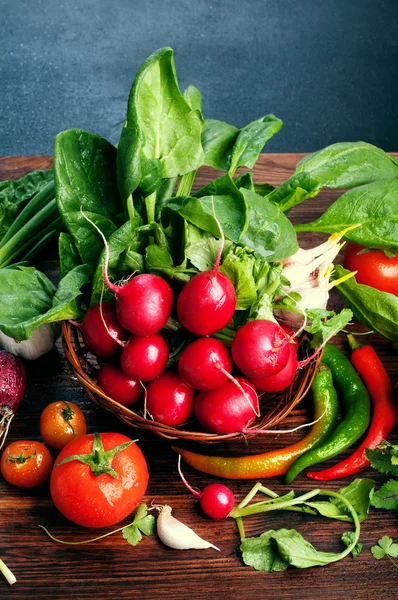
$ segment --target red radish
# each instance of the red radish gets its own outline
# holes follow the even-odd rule
[[[222,484],[214,483],[207,485],[202,492],[200,492],[191,487],[184,476],[181,469],[181,454],[178,459],[178,467],[179,473],[184,484],[187,488],[195,497],[199,498],[199,502],[202,509],[205,514],[215,520],[220,520],[228,517],[234,507],[235,499],[233,492],[226,486]]]
[[[233,358],[236,364],[241,371],[250,378],[258,378],[267,377],[273,375],[286,366],[289,357],[290,347],[288,337],[280,325],[272,321],[266,320],[255,320],[247,323],[238,330],[233,340],[231,348]]]
[[[214,390],[199,393],[195,403],[195,415],[198,421],[207,431],[215,433],[224,434],[239,432],[244,432],[249,425],[253,422],[259,410],[258,398],[254,387],[245,379],[241,377],[237,377],[235,381],[229,380],[222,386]]]
[[[102,366],[98,374],[97,382],[100,388],[111,398],[120,404],[127,406],[134,404],[139,398],[143,390],[140,382],[136,379],[127,376],[122,370],[112,363],[109,363]]]
[[[289,342],[289,356],[287,364],[277,373],[268,377],[260,378],[252,378],[251,383],[258,389],[262,391],[271,393],[280,392],[289,387],[294,381],[298,368],[297,347],[297,343],[293,342]]]
[[[226,382],[228,377],[225,372],[231,373],[232,367],[232,361],[228,351],[221,341],[211,338],[201,338],[196,340],[187,346],[182,353],[178,365],[179,373],[185,382],[192,387],[198,390],[204,391],[218,388]]]
[[[200,336],[212,335],[227,325],[234,315],[236,304],[236,295],[234,287],[230,279],[225,274],[218,272],[224,245],[224,235],[220,224],[216,217],[213,203],[213,214],[219,228],[221,236],[220,246],[213,269],[198,273],[184,286],[178,298],[177,305],[178,318],[182,325],[190,332]]]
[[[126,332],[117,319],[115,305],[111,302],[103,302],[105,303],[95,305],[89,308],[84,317],[81,323],[75,323],[81,330],[88,348],[96,356],[102,359],[106,359],[113,355],[120,347],[120,342],[126,338]]]
[[[214,269],[199,273],[192,278],[183,288],[178,298],[177,305],[178,318],[182,325],[190,332],[201,336],[210,335],[220,330],[227,325],[233,316],[236,304],[236,296],[234,286],[227,276]]]
[[[169,355],[168,347],[163,337],[158,333],[145,337],[131,336],[122,352],[120,362],[122,370],[127,376],[143,381],[151,381],[160,375],[165,368]]]
[[[109,253],[109,245],[103,233],[97,225],[81,210],[82,215],[96,230],[103,240],[105,251],[105,258],[103,268],[103,275],[105,283],[116,296],[116,307],[118,319],[125,329],[137,336],[149,336],[156,333],[165,326],[172,310],[173,302],[173,293],[169,284],[158,275],[148,274],[140,274],[130,279],[123,285],[117,285],[111,282],[108,275]]]
[[[172,371],[164,371],[158,378],[148,384],[147,389],[146,404],[146,408],[155,421],[172,427],[179,426],[189,419],[193,412],[195,393],[193,389],[184,382],[178,374]]]
[[[12,419],[26,391],[26,373],[24,365],[21,359],[7,352],[0,350],[0,449],[4,443]]]
[[[173,304],[173,293],[169,284],[158,275],[150,274],[141,274],[134,277],[123,286],[118,286],[111,283],[106,274],[105,281],[108,286],[116,295],[116,308],[118,318],[123,327],[133,334],[139,336],[149,336],[154,334],[161,330],[166,324],[171,312]]]

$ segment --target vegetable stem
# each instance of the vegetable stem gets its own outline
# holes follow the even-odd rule
[[[0,570],[1,572],[4,576],[9,584],[12,585],[16,582],[16,579],[14,575],[11,571],[1,559],[0,560]]]
[[[272,503],[276,499],[272,499],[264,502],[259,502],[242,508],[236,507],[231,513],[231,517],[235,518],[277,510],[288,508],[297,504],[301,504],[320,493],[320,489],[316,489],[296,498],[282,502]]]
[[[176,192],[176,196],[189,196],[191,192],[192,187],[196,174],[197,170],[195,170],[185,174],[181,177]]]
[[[153,192],[153,193],[146,197],[145,200],[146,211],[147,213],[147,218],[148,224],[154,222],[155,220],[155,214],[156,196],[156,192]]]

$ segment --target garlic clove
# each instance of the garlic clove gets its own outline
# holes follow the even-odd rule
[[[157,532],[160,539],[166,546],[179,550],[192,549],[203,549],[212,548],[220,552],[219,548],[203,539],[199,536],[190,528],[171,515],[172,509],[169,505],[164,505],[160,510],[157,520]]]

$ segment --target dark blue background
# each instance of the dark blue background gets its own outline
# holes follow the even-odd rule
[[[84,0],[71,2],[51,0],[0,0],[0,154],[52,154],[54,136],[63,129],[78,127],[98,133],[117,143],[126,108],[128,93],[137,69],[146,56],[159,47],[170,45],[175,49],[175,58],[181,89],[191,83],[202,90],[205,116],[228,121],[239,126],[271,111],[284,120],[284,128],[267,146],[267,151],[278,152],[312,151],[335,141],[366,140],[391,151],[398,149],[398,115],[397,102],[398,80],[398,0],[195,0]]]

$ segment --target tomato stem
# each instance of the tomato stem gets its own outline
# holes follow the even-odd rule
[[[98,433],[94,433],[92,452],[88,454],[72,455],[66,458],[55,465],[57,467],[63,464],[76,460],[88,465],[93,473],[96,477],[105,473],[109,474],[113,478],[118,478],[118,474],[112,466],[112,462],[115,456],[133,443],[135,442],[131,441],[125,442],[113,448],[106,451],[104,449],[101,437]]]

